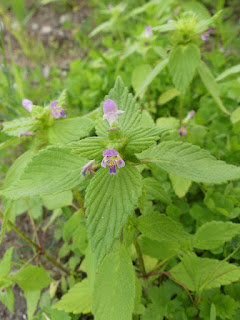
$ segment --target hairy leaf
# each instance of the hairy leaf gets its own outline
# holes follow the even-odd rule
[[[91,311],[92,305],[92,296],[90,288],[88,279],[84,279],[79,283],[75,285],[63,296],[59,302],[53,306],[53,308],[67,312],[70,312],[75,314],[84,313],[88,313]]]
[[[169,142],[164,142],[153,148],[149,152],[147,156],[150,160],[152,162],[162,169],[168,172],[193,181],[208,183],[222,183],[240,178],[240,168],[215,159],[208,151],[202,149],[197,146],[182,142],[168,141]],[[144,153],[146,156],[146,151]]]
[[[193,246],[200,249],[208,250],[212,250],[224,245],[225,242],[230,240],[236,235],[240,233],[240,225],[235,223],[229,222],[216,221],[212,221],[203,225],[199,228],[194,236],[193,241]]]
[[[119,237],[121,230],[126,223],[130,214],[132,213],[140,195],[142,186],[141,177],[138,171],[135,167],[128,165],[118,170],[116,175],[110,175],[108,168],[104,169],[100,169],[92,179],[87,189],[85,207],[86,205],[87,225],[88,235],[91,243],[92,249],[100,259],[110,250],[115,239]]]
[[[152,200],[158,200],[166,204],[170,204],[172,202],[170,197],[169,195],[161,185],[160,182],[153,178],[149,177],[144,179],[143,182],[146,189],[146,195],[147,199]]]
[[[105,139],[100,137],[91,137],[84,139],[77,142],[73,142],[67,146],[70,147],[74,153],[81,155],[83,157],[85,157],[90,160],[96,159],[102,159],[103,155],[103,151],[105,150],[108,143],[108,140]]]
[[[33,119],[29,117],[30,118],[21,118],[13,120],[8,122],[4,122],[3,125],[3,129],[2,131],[11,136],[19,136],[20,133],[23,133],[27,131],[35,131],[40,124],[40,121],[38,120]]]
[[[170,54],[169,63],[169,68],[175,87],[182,93],[184,93],[192,80],[194,75],[194,72],[200,61],[200,51],[198,47],[194,44],[191,43],[186,45],[178,45],[174,47]]]
[[[182,197],[184,197],[187,193],[191,185],[191,180],[188,180],[178,176],[174,175],[170,173],[169,176],[170,179],[174,190],[177,196],[181,198]]]
[[[93,312],[95,320],[132,320],[132,313],[134,309],[135,287],[135,275],[131,259],[125,247],[121,246],[120,249],[106,256],[96,277],[93,296]]]

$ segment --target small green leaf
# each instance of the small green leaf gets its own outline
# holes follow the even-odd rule
[[[170,101],[176,97],[179,96],[180,92],[175,88],[171,88],[173,89],[170,89],[161,94],[158,100],[158,103],[161,105],[163,105]]]
[[[234,124],[240,121],[240,107],[236,108],[238,109],[235,109],[231,115],[231,120],[233,124]]]
[[[50,284],[52,280],[49,276],[47,271],[45,269],[37,267],[38,266],[29,265],[24,268],[19,270],[12,278],[24,291],[37,291],[42,289],[46,287]]]
[[[161,185],[156,179],[150,177],[144,179],[143,182],[146,189],[146,198],[150,200],[158,200],[164,203],[164,204],[168,204],[172,203],[171,198],[168,193]]]
[[[87,189],[85,206],[86,206],[87,223],[88,237],[89,237],[93,252],[95,252],[100,260],[110,250],[115,239],[119,237],[121,231],[127,222],[129,216],[133,211],[136,204],[141,193],[142,183],[140,174],[136,168],[126,164],[125,167],[118,169],[116,175],[109,175],[109,168],[101,168],[92,179]]]
[[[162,260],[170,258],[174,256],[179,253],[179,246],[174,242],[153,240],[144,236],[141,236],[138,241],[142,250],[143,253],[152,257],[155,258]]]
[[[62,297],[60,301],[55,304],[52,308],[60,310],[67,312],[70,312],[74,314],[87,313],[91,312],[92,304],[92,296],[90,288],[88,279],[84,279],[79,283],[75,285]]]
[[[213,259],[197,257],[194,253],[190,253],[185,255],[181,262],[172,269],[170,273],[175,279],[181,282],[186,285],[189,290],[202,292],[204,290],[215,288],[235,282],[240,279],[240,268],[233,264],[228,263],[225,261],[221,261]]]
[[[8,222],[9,217],[14,204],[14,202],[10,200],[7,200],[5,204],[5,208],[4,212],[5,211],[3,220],[1,228],[1,230],[0,243],[1,243],[4,237],[6,230]]]
[[[34,313],[36,310],[38,302],[40,298],[40,292],[39,290],[37,291],[25,291],[24,294],[26,300],[27,306],[27,312],[28,320],[33,320]]]
[[[5,253],[0,263],[0,279],[6,278],[9,272],[10,272],[11,262],[13,250],[15,248],[11,247]]]
[[[235,74],[240,72],[240,64],[237,65],[229,68],[219,75],[216,79],[216,81],[220,81],[231,75]]]
[[[132,314],[134,310],[135,286],[135,275],[131,259],[125,247],[121,246],[119,250],[110,253],[104,260],[96,277],[93,294],[93,312],[95,320],[132,320]]]
[[[54,126],[50,127],[48,130],[49,142],[52,144],[66,144],[71,142],[75,140],[78,140],[89,135],[94,126],[94,125],[93,121],[85,117],[75,117],[77,118],[67,119],[59,119],[55,121]]]
[[[10,311],[11,312],[13,313],[14,311],[14,296],[13,292],[11,288],[6,288],[4,292],[0,290],[0,300]]]
[[[42,150],[32,158],[31,162],[29,162],[19,180],[1,191],[7,198],[14,199],[35,195],[42,195],[60,192],[68,190],[79,184],[82,181],[81,170],[87,160],[85,160],[67,150],[56,148],[47,148],[49,149]]]
[[[147,155],[150,161],[154,163],[163,170],[181,177],[187,179],[198,182],[211,183],[217,183],[217,184],[226,182],[230,180],[235,180],[240,178],[240,168],[215,159],[208,151],[202,149],[197,146],[181,142],[169,141],[161,143],[155,147],[151,148]],[[146,156],[146,151],[144,153]]]
[[[188,180],[178,176],[174,175],[170,173],[169,176],[170,179],[174,190],[177,196],[180,198],[184,197],[187,193],[192,183],[191,180]]]
[[[153,240],[162,241],[166,241],[175,243],[181,246],[181,243],[185,242],[191,239],[191,235],[184,231],[182,225],[176,221],[165,215],[155,212],[151,213],[140,216],[137,220],[137,227],[141,232],[145,236]]]
[[[83,215],[83,210],[78,210],[71,216],[69,220],[64,223],[63,232],[63,237],[64,241],[69,241],[71,238],[74,232],[78,227],[82,219]]]
[[[186,45],[178,45],[174,47],[170,54],[169,63],[169,69],[175,86],[183,95],[193,78],[195,70],[198,65],[200,61],[200,51],[198,47],[194,44],[191,43]]]
[[[42,196],[43,203],[45,207],[49,210],[52,210],[66,206],[68,206],[72,204],[73,198],[72,191],[65,191],[51,195],[48,195]]]
[[[219,89],[217,84],[210,70],[207,66],[202,60],[197,68],[197,69],[202,81],[206,88],[212,96],[215,101],[219,107],[225,114],[229,115],[229,113],[223,104],[220,97],[219,93]]]
[[[36,131],[40,124],[40,122],[41,121],[30,118],[21,118],[6,122],[5,122],[1,125],[3,125],[3,129],[2,131],[11,136],[19,136],[19,134],[28,131]]]
[[[216,320],[216,308],[214,303],[211,304],[210,315],[210,320]]]
[[[235,223],[229,222],[216,221],[213,221],[206,223],[199,228],[193,238],[193,246],[196,248],[204,250],[213,250],[219,247],[224,245],[225,242],[229,241],[235,236],[240,233],[240,225]]]
[[[137,92],[141,86],[145,79],[151,71],[152,69],[150,65],[146,64],[141,64],[143,65],[139,65],[133,70],[131,79],[132,85],[134,89],[135,92]],[[143,90],[141,95],[145,94]]]

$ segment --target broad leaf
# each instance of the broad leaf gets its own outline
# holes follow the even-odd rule
[[[202,149],[197,146],[181,142],[170,141],[161,143],[157,146],[151,149],[147,155],[146,150],[144,154],[151,159],[147,159],[162,169],[168,172],[193,181],[208,183],[222,183],[240,178],[240,168],[215,159],[208,151]]]
[[[108,255],[104,260],[96,277],[93,294],[93,312],[95,320],[131,320],[134,308],[135,288],[135,275],[131,259],[125,247],[121,246],[120,249]]]
[[[87,224],[88,236],[90,240],[93,252],[95,252],[100,260],[111,248],[115,238],[118,238],[122,229],[126,223],[130,214],[132,213],[140,195],[142,186],[141,177],[138,171],[135,167],[128,165],[119,169],[118,170],[116,175],[110,175],[108,168],[104,169],[100,169],[92,179],[87,189],[85,207],[86,205]]]
[[[219,247],[224,245],[225,242],[229,241],[235,236],[240,233],[240,225],[235,223],[218,221],[213,221],[205,224],[200,227],[197,231],[193,238],[193,246],[200,249],[207,250],[213,250]]]
[[[84,139],[77,142],[73,142],[67,146],[70,147],[74,153],[81,155],[83,157],[85,157],[90,160],[96,159],[102,159],[103,155],[103,151],[105,150],[108,143],[108,140],[105,139],[100,137],[91,137]]]
[[[107,120],[102,121],[103,111],[103,104],[106,99],[112,99],[116,104],[119,110],[123,110],[125,112],[119,115],[118,123],[120,128],[124,132],[131,129],[137,125],[141,120],[141,112],[137,105],[135,100],[132,95],[128,91],[128,90],[124,85],[120,77],[118,77],[115,83],[114,88],[110,90],[109,94],[105,97],[103,102],[101,104],[100,110],[100,114],[101,120],[97,124],[96,129],[99,136],[107,137],[107,131],[109,127]]]
[[[77,118],[59,120],[55,121],[53,126],[48,129],[49,142],[52,144],[66,144],[75,140],[78,140],[88,135],[93,128],[93,121],[85,117],[75,117]]]
[[[81,169],[87,161],[76,155],[63,149],[55,148],[49,148],[39,152],[39,153],[35,155],[25,169],[19,180],[1,191],[7,198],[15,199],[35,195],[44,195],[68,190],[79,184],[81,181]]]
[[[153,213],[147,214],[140,216],[137,220],[137,227],[141,232],[145,236],[152,240],[163,241],[167,241],[170,243],[172,242],[178,244],[181,248],[181,244],[191,239],[191,235],[184,231],[182,225],[176,221],[165,215],[155,212]]]
[[[185,255],[182,261],[170,271],[170,274],[177,280],[181,282],[186,285],[189,290],[194,291],[200,291],[219,287],[222,285],[226,285],[239,280],[240,278],[240,268],[233,264],[228,263],[224,261],[219,261],[214,259],[204,258],[197,257],[194,253],[190,253],[192,254]]]
[[[125,138],[126,140],[126,147],[124,151],[131,154],[134,153],[139,153],[144,150],[145,150],[155,143],[155,141],[159,139],[159,129],[157,128],[139,127],[137,128],[132,130],[128,132]]]
[[[186,45],[178,45],[174,47],[170,54],[169,63],[169,69],[175,86],[181,93],[185,93],[186,90],[193,78],[194,72],[200,61],[200,50],[196,45],[191,43]]]
[[[59,302],[53,306],[54,309],[63,310],[61,311],[70,312],[76,314],[84,313],[88,313],[91,311],[92,305],[92,296],[90,288],[88,279],[84,279],[79,283],[74,286],[63,296]]]
[[[170,258],[174,256],[179,253],[179,247],[175,242],[163,241],[151,240],[151,239],[144,236],[140,237],[138,241],[142,250],[143,253],[152,257],[162,260]]]
[[[42,196],[42,200],[44,205],[48,210],[52,210],[66,206],[68,206],[72,204],[73,196],[71,191],[65,191],[51,195],[48,195]]]
[[[173,188],[177,196],[181,198],[182,197],[184,197],[187,193],[191,185],[191,180],[188,180],[178,176],[171,174],[169,174],[169,177],[171,181]]]
[[[12,121],[6,122],[3,123],[3,129],[2,131],[11,136],[20,136],[18,135],[27,131],[35,131],[40,124],[40,121],[38,120],[33,119],[29,117],[30,118],[22,118],[16,119]]]
[[[24,291],[37,291],[42,289],[48,286],[51,282],[52,281],[47,272],[45,269],[37,267],[38,266],[29,265],[24,268],[19,270],[12,278]]]
[[[229,115],[229,113],[228,111],[223,104],[220,97],[219,92],[218,84],[216,82],[210,70],[205,63],[201,61],[197,69],[202,81],[206,88],[212,96],[219,107],[223,112]]]

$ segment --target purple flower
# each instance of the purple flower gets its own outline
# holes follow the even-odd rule
[[[65,118],[66,117],[66,113],[65,115],[63,107],[57,105],[58,103],[58,101],[57,100],[53,101],[50,105],[51,109],[51,113],[53,117],[57,119],[61,117]]]
[[[25,131],[27,132],[23,132],[19,134],[19,137],[26,136],[31,136],[35,134],[33,132]]]
[[[27,99],[23,99],[22,101],[22,105],[26,110],[27,112],[31,112],[32,110],[33,102],[32,101]]]
[[[212,28],[208,28],[205,32],[200,35],[202,40],[205,41],[207,41],[210,35],[211,29]]]
[[[87,171],[88,171],[92,174],[94,174],[94,172],[92,168],[92,167],[95,162],[95,160],[92,160],[88,162],[82,169],[81,173],[84,177],[85,176]]]
[[[182,136],[183,136],[187,135],[187,131],[186,126],[182,125],[178,131],[179,135]]]
[[[110,126],[113,122],[117,122],[118,124],[118,114],[121,114],[125,112],[121,110],[118,110],[116,103],[112,100],[111,99],[107,99],[104,103],[103,108],[104,113],[103,118],[103,120],[107,120]]]
[[[108,8],[111,12],[113,9],[114,8],[112,4],[110,4],[109,3]]]
[[[149,24],[145,29],[145,37],[148,38],[152,36],[153,35],[152,28]]]
[[[193,110],[189,111],[189,112],[184,120],[187,121],[194,118],[195,112],[195,110]]]
[[[116,174],[116,166],[118,166],[118,168],[121,168],[125,166],[125,163],[116,150],[112,149],[108,149],[103,152],[103,155],[104,157],[101,163],[101,166],[105,168],[106,168],[107,165],[109,168],[109,173],[112,174]]]

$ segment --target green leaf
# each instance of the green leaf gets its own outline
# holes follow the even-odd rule
[[[192,11],[196,15],[199,20],[207,20],[211,18],[211,16],[207,9],[206,8],[202,3],[195,1],[189,1],[187,2],[182,4],[184,11]]]
[[[202,81],[206,88],[212,96],[215,101],[219,107],[225,114],[229,115],[229,113],[223,104],[220,97],[219,93],[219,89],[217,84],[210,70],[207,66],[202,60],[197,68],[197,69]]]
[[[86,160],[82,159],[77,155],[63,149],[55,148],[47,148],[49,149],[42,150],[32,158],[31,162],[27,166],[20,179],[5,189],[2,190],[2,194],[8,198],[15,199],[35,195],[42,195],[60,192],[68,190],[79,184],[82,180],[81,171],[82,167],[86,164]]]
[[[52,308],[68,312],[75,313],[73,314],[87,313],[91,312],[92,304],[92,296],[90,288],[88,279],[84,279],[79,283],[75,285],[62,297],[60,301],[55,304]]]
[[[68,145],[73,152],[82,156],[83,157],[85,157],[90,160],[96,159],[100,160],[103,156],[103,151],[105,150],[108,143],[108,140],[105,139],[100,137],[90,137],[85,139],[84,139],[77,142],[74,142]]]
[[[113,20],[110,20],[106,21],[98,25],[89,35],[89,37],[92,37],[98,34],[99,32],[106,31],[112,28],[113,22]]]
[[[231,115],[231,120],[233,124],[234,124],[240,121],[240,107],[236,108],[238,109],[235,109]]]
[[[170,173],[169,176],[170,179],[174,190],[177,196],[180,198],[184,197],[187,193],[192,183],[191,180],[188,180],[178,176],[174,175]]]
[[[93,121],[85,117],[75,117],[77,118],[67,119],[61,119],[54,122],[54,126],[50,127],[48,130],[49,142],[52,144],[66,144],[75,140],[78,140],[89,135],[94,126],[94,125]]]
[[[170,89],[161,94],[158,100],[158,103],[161,105],[163,105],[170,101],[176,97],[179,96],[180,92],[175,88],[171,88],[173,89]]]
[[[143,253],[157,259],[162,260],[170,258],[178,254],[179,253],[179,249],[175,242],[161,241],[153,240],[144,236],[141,236],[138,241]]]
[[[199,228],[193,238],[193,246],[196,248],[206,250],[213,250],[219,247],[224,245],[225,242],[229,241],[235,236],[240,233],[240,225],[235,223],[229,222],[216,221],[213,221],[206,223]]]
[[[214,304],[214,303],[211,304],[210,315],[210,320],[216,320],[216,308]]]
[[[45,308],[41,311],[44,316],[41,320],[72,320],[73,318],[69,315],[63,311],[57,310],[52,308],[52,307],[49,307]]]
[[[220,81],[231,75],[235,74],[240,72],[240,64],[237,65],[229,68],[219,75],[216,79],[216,81]]]
[[[152,69],[150,65],[146,64],[141,64],[143,65],[139,65],[133,70],[131,79],[132,85],[134,89],[135,92],[137,92],[141,86],[145,79],[151,71]],[[141,95],[145,94],[143,90]]]
[[[132,320],[132,314],[134,310],[135,286],[135,275],[131,259],[125,247],[121,246],[119,250],[111,253],[105,258],[96,277],[93,296],[93,312],[95,320]]]
[[[173,22],[168,23],[163,25],[157,26],[152,28],[153,31],[162,32],[172,31],[176,30],[177,26],[176,22],[173,21]]]
[[[124,150],[127,153],[131,154],[135,153],[139,153],[144,150],[145,150],[155,143],[159,138],[159,129],[157,128],[139,127],[128,132],[126,136],[125,135],[126,142],[126,146]]]
[[[197,257],[193,252],[184,256],[181,262],[170,271],[170,274],[177,280],[181,282],[186,285],[189,290],[202,292],[204,290],[215,288],[235,282],[240,279],[240,268],[235,265],[226,262],[213,259]]]
[[[20,143],[21,140],[15,137],[11,138],[5,141],[0,143],[0,150],[5,149],[5,148],[10,146],[16,144]]]
[[[135,98],[139,96],[151,83],[157,76],[166,66],[168,63],[168,59],[165,59],[163,60],[155,66],[155,67],[146,77],[144,81],[140,87],[135,95]]]
[[[29,265],[24,268],[20,269],[12,278],[20,287],[22,289],[25,291],[38,291],[46,287],[50,284],[52,280],[49,276],[47,271],[45,269],[37,267],[38,266]]]
[[[36,310],[38,302],[40,298],[40,292],[39,290],[37,291],[25,291],[24,294],[26,300],[27,306],[27,312],[28,320],[33,320],[34,313]]]
[[[200,51],[198,47],[194,44],[191,43],[186,45],[178,45],[174,47],[170,54],[169,63],[169,69],[175,86],[183,95],[193,78],[195,70],[198,65],[200,61]]]
[[[11,136],[19,136],[19,134],[28,131],[35,131],[40,124],[40,122],[41,121],[30,118],[21,118],[6,122],[5,122],[1,125],[3,125],[3,129],[2,131]]]
[[[1,230],[0,243],[1,243],[4,237],[6,230],[8,222],[11,212],[12,209],[14,205],[13,201],[7,200],[5,204],[5,208],[4,212],[5,211],[3,220],[1,228]]]
[[[182,225],[176,221],[165,215],[155,212],[151,213],[140,216],[137,220],[137,227],[143,235],[150,239],[160,241],[167,241],[170,243],[177,243],[181,248],[181,244],[191,239],[191,235],[184,231]]]
[[[218,19],[222,12],[222,10],[219,11],[213,16],[209,19],[203,20],[198,23],[196,27],[195,31],[197,34],[202,33],[210,27],[208,26],[210,26]]]
[[[106,99],[112,99],[116,104],[119,110],[123,110],[125,112],[119,115],[118,123],[120,128],[123,132],[131,129],[136,126],[141,120],[141,112],[136,104],[135,100],[132,95],[128,92],[128,88],[125,87],[120,77],[118,77],[115,83],[114,88],[110,90],[109,95],[105,96],[104,100],[101,104],[100,109],[100,115],[101,119],[98,122],[96,128],[97,134],[100,136],[107,137],[107,131],[109,127],[107,120],[102,120],[103,112],[103,104]]]
[[[0,263],[0,279],[6,278],[8,274],[10,271],[12,255],[14,247],[10,247],[5,253]]]
[[[165,204],[169,204],[172,202],[170,197],[169,195],[161,185],[158,181],[153,178],[149,177],[144,179],[143,182],[146,189],[146,198],[150,200],[158,200],[164,203]]]
[[[42,197],[43,203],[45,207],[49,210],[52,210],[66,206],[68,206],[72,204],[73,198],[72,191],[64,191],[59,193],[51,195],[46,195]]]
[[[150,161],[154,163],[163,170],[189,180],[206,183],[222,183],[240,178],[240,168],[215,159],[208,151],[202,149],[197,146],[181,142],[169,141],[161,143],[155,147],[151,148],[147,155]]]
[[[74,232],[78,227],[82,219],[83,215],[83,211],[82,209],[77,211],[69,218],[69,220],[64,223],[63,232],[63,237],[64,241],[69,241],[71,238]]]
[[[11,312],[13,313],[14,311],[14,296],[13,292],[11,288],[6,288],[4,292],[3,293],[1,289],[0,292],[0,300],[10,311]]]
[[[127,222],[129,216],[133,211],[141,194],[142,183],[140,174],[136,168],[127,164],[126,166],[117,170],[117,175],[110,175],[108,167],[105,169],[101,168],[92,179],[87,189],[85,206],[86,206],[87,223],[88,237],[89,237],[93,252],[95,252],[100,260],[109,250],[110,250],[115,239],[118,238],[122,229]]]

